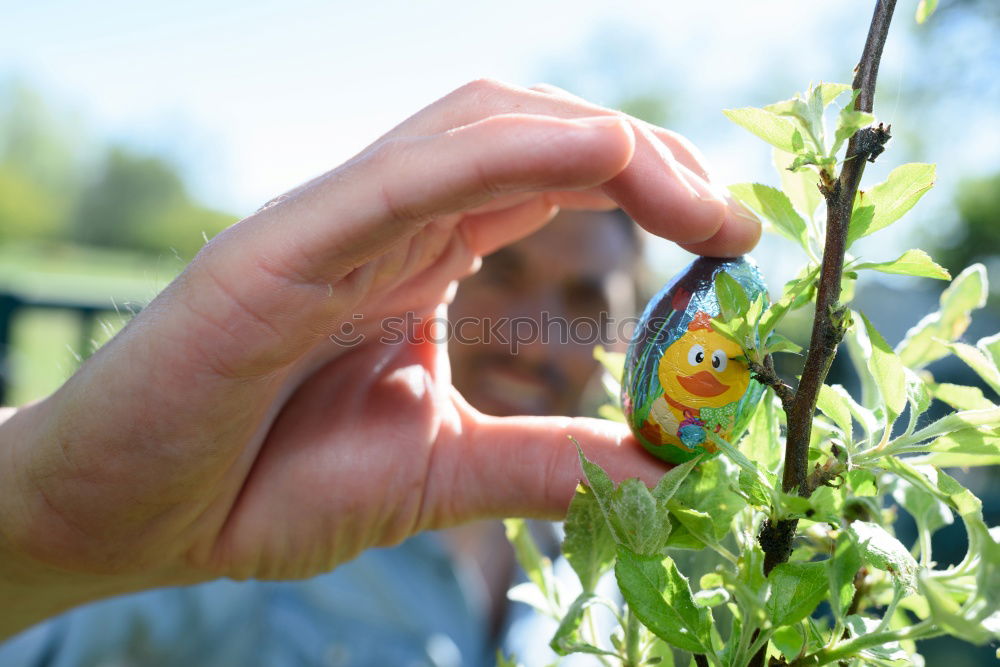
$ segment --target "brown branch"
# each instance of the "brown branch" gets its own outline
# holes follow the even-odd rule
[[[832,188],[826,188],[827,214],[826,241],[817,290],[816,308],[810,343],[801,378],[788,419],[788,430],[783,485],[786,492],[796,489],[805,496],[808,492],[807,478],[808,448],[818,395],[846,329],[845,310],[839,303],[841,281],[850,220],[855,198],[866,161],[884,141],[879,142],[882,136],[888,139],[888,133],[883,129],[869,129],[861,130],[851,137],[842,169]],[[878,67],[896,0],[878,0],[861,60],[852,86],[859,91],[855,101],[855,109],[871,112]]]
[[[782,487],[786,493],[796,488],[801,495],[808,497],[819,480],[808,478],[808,452],[813,418],[819,393],[847,328],[846,311],[839,302],[848,231],[856,195],[866,162],[880,154],[889,138],[889,130],[880,125],[877,129],[865,128],[855,133],[849,141],[842,170],[836,179],[823,178],[822,190],[827,204],[827,222],[826,239],[817,290],[816,306],[810,342],[800,381],[790,406],[785,406],[787,418],[787,433]],[[855,102],[855,110],[871,112],[880,60],[895,6],[897,0],[877,0],[863,52],[851,87],[858,92]],[[789,519],[776,522],[765,521],[758,539],[765,553],[764,570],[765,577],[777,564],[786,562],[791,553],[797,520]],[[767,644],[748,663],[752,667],[763,667],[767,652]]]
[[[761,383],[772,388],[780,400],[784,411],[789,413],[795,397],[795,393],[792,387],[785,383],[781,377],[776,373],[771,355],[767,355],[764,359],[764,364],[759,364],[753,361],[749,361],[749,367],[751,371],[752,377]]]

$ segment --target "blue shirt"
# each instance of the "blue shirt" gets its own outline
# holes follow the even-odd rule
[[[486,633],[487,621],[465,590],[439,537],[431,533],[414,536],[395,548],[372,549],[330,573],[307,580],[286,582],[219,580],[194,586],[152,590],[89,603],[43,622],[0,644],[0,666],[11,667],[139,666],[144,667],[202,666],[277,667],[311,665],[329,666],[472,667],[494,664],[494,649]]]

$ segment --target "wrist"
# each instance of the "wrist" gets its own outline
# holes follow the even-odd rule
[[[45,409],[41,403],[18,409],[0,408],[0,527],[0,612],[0,642],[45,619],[84,603],[117,594],[149,587],[134,578],[74,571],[47,561],[34,541],[52,521],[49,517],[39,516],[37,508],[45,503],[40,491],[30,485],[30,475],[25,474],[28,462],[23,458],[31,452],[40,452],[45,433],[43,413]]]

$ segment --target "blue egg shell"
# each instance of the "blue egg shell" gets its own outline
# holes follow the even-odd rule
[[[732,259],[702,257],[695,260],[653,297],[645,308],[627,352],[622,387],[622,407],[631,430],[646,449],[659,458],[672,463],[681,463],[701,454],[714,455],[718,448],[709,436],[710,431],[731,442],[742,433],[764,391],[763,386],[751,377],[739,346],[712,328],[711,319],[721,313],[714,283],[718,272],[725,271],[742,286],[751,302],[762,293],[767,300],[766,287],[755,263],[748,256]]]

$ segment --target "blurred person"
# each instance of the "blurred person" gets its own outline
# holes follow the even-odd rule
[[[563,211],[539,231],[484,258],[482,269],[462,282],[448,311],[452,331],[449,347],[453,384],[473,407],[493,416],[538,415],[592,416],[593,407],[605,401],[599,380],[600,367],[593,355],[596,341],[605,341],[610,350],[623,351],[628,341],[617,338],[620,324],[635,313],[635,280],[641,261],[641,242],[637,226],[619,210],[605,211]],[[482,606],[487,609],[493,635],[504,620],[507,607],[506,592],[511,582],[513,556],[500,521],[482,521],[451,529],[444,535],[455,556],[476,578]],[[548,540],[549,551],[558,550],[552,534],[544,531],[537,537]]]
[[[520,516],[555,518],[564,513],[579,476],[575,450],[565,444],[570,434],[617,480],[633,476],[654,484],[664,468],[642,452],[623,426],[581,418],[488,416],[470,406],[452,386],[446,347],[425,337],[390,345],[376,338],[378,323],[407,312],[429,317],[449,300],[455,281],[473,272],[480,258],[541,228],[560,207],[607,209],[619,204],[643,227],[701,254],[736,255],[751,249],[760,235],[759,223],[720,195],[684,138],[548,88],[533,90],[476,81],[414,115],[346,164],[276,199],[209,242],[182,274],[50,398],[1,413],[0,462],[0,637],[14,637],[0,648],[3,664],[77,665],[111,661],[149,665],[412,664],[475,664],[477,615],[440,559],[427,558],[421,570],[386,548],[372,551],[380,567],[357,569],[338,596],[328,596],[316,582],[343,572],[361,552],[406,540],[433,557],[443,553],[426,533],[485,517]],[[369,655],[330,643],[325,613],[335,613],[347,638],[387,611],[382,600],[401,596],[408,604],[391,610],[408,644],[367,646]],[[328,337],[360,318],[364,340],[346,347]]]

